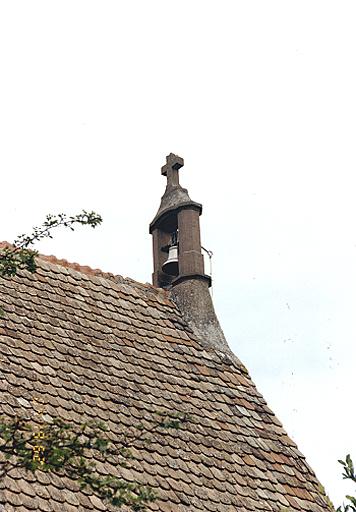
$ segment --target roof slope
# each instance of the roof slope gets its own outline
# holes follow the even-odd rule
[[[165,291],[122,278],[70,267],[39,259],[37,272],[32,275],[26,272],[10,279],[0,278],[0,303],[7,315],[0,322],[1,414],[12,415],[16,412],[30,410],[33,395],[40,395],[47,414],[80,423],[85,419],[99,419],[105,422],[114,434],[154,409],[159,410],[190,411],[191,419],[183,428],[157,438],[149,447],[135,452],[141,462],[133,462],[133,469],[119,469],[125,479],[135,479],[156,488],[160,497],[148,510],[171,511],[281,511],[284,507],[291,511],[324,512],[329,509],[318,482],[302,456],[256,389],[247,372],[238,359],[208,348],[196,338]],[[24,512],[31,510],[73,512],[108,510],[98,499],[78,490],[76,484],[39,471],[35,476],[15,470],[11,478],[7,477],[0,503],[7,503],[6,511]],[[104,465],[103,471],[116,472],[113,468]]]

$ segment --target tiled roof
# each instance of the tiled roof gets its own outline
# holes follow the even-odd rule
[[[11,415],[31,410],[34,395],[40,396],[47,414],[79,424],[88,419],[103,420],[114,435],[146,416],[153,410],[190,412],[190,420],[179,429],[156,435],[149,446],[134,449],[138,460],[126,469],[103,465],[102,471],[147,484],[158,492],[159,498],[147,508],[164,512],[203,511],[296,511],[323,512],[330,510],[316,478],[300,453],[255,387],[243,365],[233,356],[208,347],[193,334],[167,292],[130,280],[49,258],[40,257],[36,274],[24,272],[13,278],[0,278],[0,304],[6,316],[0,322],[0,414]],[[48,512],[112,511],[97,498],[79,490],[75,482],[38,470],[35,475],[17,469],[2,482],[1,500],[7,512],[23,512],[33,510]]]

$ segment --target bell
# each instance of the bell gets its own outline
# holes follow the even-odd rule
[[[163,264],[162,269],[165,273],[169,275],[174,276],[178,275],[178,245],[171,245],[169,248],[168,258],[166,262]]]

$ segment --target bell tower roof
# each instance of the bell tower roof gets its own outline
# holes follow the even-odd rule
[[[199,211],[199,216],[202,212],[202,205],[191,200],[187,190],[180,185],[179,180],[179,171],[184,165],[184,160],[177,155],[170,153],[166,158],[166,164],[161,169],[161,174],[167,177],[167,182],[165,191],[161,199],[161,202],[158,211],[150,225],[149,231],[152,235],[153,230],[158,226],[165,228],[171,231],[177,230],[177,226],[169,226],[169,220],[170,212],[189,206],[193,207]]]

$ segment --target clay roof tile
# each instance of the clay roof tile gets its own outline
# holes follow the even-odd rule
[[[39,255],[37,273],[21,272],[13,278],[0,278],[0,303],[5,313],[0,326],[0,368],[3,376],[0,414],[11,415],[15,412],[32,412],[32,399],[38,395],[45,409],[47,422],[55,415],[79,425],[84,420],[99,419],[107,423],[112,440],[141,420],[149,426],[154,410],[188,413],[190,418],[179,430],[156,433],[151,445],[135,446],[136,461],[131,467],[121,469],[106,462],[98,466],[104,472],[120,473],[124,479],[149,484],[157,491],[159,498],[146,508],[162,512],[191,510],[244,511],[275,511],[288,504],[291,511],[301,510],[319,512],[330,510],[314,474],[257,391],[244,366],[236,357],[208,347],[194,335],[167,291],[52,256]],[[38,472],[34,475],[17,468],[6,483],[0,498],[17,512],[28,510],[57,511],[103,511],[107,508],[98,498],[79,490],[78,484],[55,475]],[[1,242],[0,249],[9,245]]]

